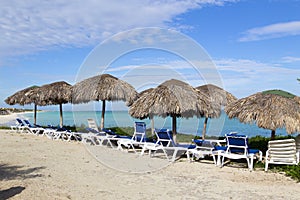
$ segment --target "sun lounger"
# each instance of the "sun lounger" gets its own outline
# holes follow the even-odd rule
[[[65,133],[69,132],[71,132],[64,128],[59,128],[61,127],[57,128],[52,127],[50,128],[51,127],[44,129],[43,135],[44,135],[50,139],[54,140],[68,140],[67,137],[70,137]],[[66,134],[64,137],[64,139],[63,139],[63,135]]]
[[[27,130],[31,133],[35,135],[41,135],[42,137],[44,129],[45,128],[43,128],[40,126],[33,125],[27,120],[25,119],[23,120],[25,124],[25,130]]]
[[[110,139],[116,137],[116,135],[112,135],[108,134],[104,131],[99,131],[99,130],[96,123],[94,119],[88,119],[88,126],[90,126],[86,129],[90,132],[86,133],[84,133],[81,135],[83,144],[84,143],[89,143],[95,145],[99,145],[101,146],[105,144],[110,146],[113,147],[113,145]]]
[[[128,152],[131,148],[136,154],[138,148],[143,147],[143,145],[151,141],[147,138],[146,137],[146,124],[143,122],[135,122],[134,125],[134,131],[133,136],[129,139],[121,139],[117,141],[118,145],[118,147],[117,149],[121,150],[125,150],[125,148]]]
[[[217,165],[216,158],[215,158],[218,154],[216,150],[215,152],[215,145],[219,142],[217,142],[213,140],[193,140],[193,141],[196,145],[196,147],[192,149],[188,149],[186,155],[187,153],[187,158],[190,162],[194,160],[194,158],[201,159],[199,158],[203,158],[206,156],[212,156],[213,158],[214,164]]]
[[[257,156],[258,153],[259,155],[259,160],[262,160],[262,153],[260,150],[254,149],[250,149],[248,143],[248,137],[244,135],[239,135],[235,133],[233,133],[225,135],[226,139],[227,145],[224,150],[218,153],[219,158],[218,159],[222,158],[221,161],[221,168],[224,164],[224,162],[225,158],[232,159],[246,159],[248,166],[251,172],[253,168],[253,161]]]
[[[269,170],[268,169],[269,164],[274,164],[293,165],[297,165],[299,162],[299,152],[297,152],[296,148],[296,144],[294,139],[286,139],[282,140],[277,140],[269,141],[268,145],[268,149],[266,153],[265,162],[265,171]]]
[[[16,132],[20,132],[19,131],[22,133],[26,127],[24,123],[20,118],[16,118],[16,125],[9,126],[12,128],[10,129]]]
[[[172,133],[170,130],[166,129],[155,129],[156,141],[155,143],[146,143],[143,147],[141,154],[142,155],[146,152],[144,151],[149,151],[149,156],[154,156],[155,152],[162,151],[164,155],[169,161],[173,162],[175,161],[177,156],[178,156],[178,152],[186,153],[187,150],[191,148],[195,148],[195,146],[194,145],[184,144],[175,144],[173,140]],[[171,159],[170,156],[170,151],[171,153]]]

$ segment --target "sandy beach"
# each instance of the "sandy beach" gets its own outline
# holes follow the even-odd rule
[[[16,121],[16,118],[23,118],[24,114],[30,113],[34,113],[33,112],[29,112],[29,111],[27,112],[11,113],[12,114],[4,115],[0,115],[0,125],[8,126],[10,125],[14,125]]]
[[[299,184],[282,174],[270,172],[266,173],[258,168],[251,172],[245,167],[226,166],[222,168],[215,167],[211,161],[195,162],[189,163],[184,157],[170,165],[163,159],[144,156],[140,157],[132,153],[122,152],[106,147],[95,146],[87,148],[84,144],[78,142],[52,141],[45,137],[16,133],[1,129],[0,134],[0,199],[42,199],[201,199],[205,198],[216,199],[299,199]],[[154,169],[150,172],[139,172],[132,168],[132,173],[119,170],[106,165],[110,157],[114,157],[111,161],[117,165],[123,165],[136,166],[140,169],[147,167]],[[163,167],[158,169],[159,161]]]

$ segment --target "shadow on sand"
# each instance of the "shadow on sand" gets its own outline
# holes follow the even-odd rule
[[[43,175],[37,172],[42,169],[45,169],[45,167],[41,167],[29,168],[25,169],[24,166],[17,166],[5,164],[0,164],[0,182],[5,181],[17,179],[26,179],[40,177]],[[26,187],[20,186],[16,186],[8,189],[0,190],[0,199],[7,199],[12,197],[22,192],[25,188]]]
[[[16,187],[12,187],[8,189],[4,190],[1,190],[0,193],[0,199],[1,199],[5,200],[10,198],[22,192],[25,188],[25,187],[18,186]]]

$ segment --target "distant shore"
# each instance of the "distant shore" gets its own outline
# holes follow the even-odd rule
[[[4,115],[8,115],[16,113],[30,112],[34,112],[33,111],[32,109],[25,109],[9,108],[0,108],[0,116]]]
[[[4,125],[8,126],[13,124],[16,118],[21,117],[23,117],[23,115],[29,113],[33,113],[33,110],[31,109],[24,109],[6,108],[0,108],[0,125]]]

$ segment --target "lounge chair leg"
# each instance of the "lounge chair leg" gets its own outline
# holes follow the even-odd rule
[[[265,164],[265,172],[269,171],[268,170],[268,161],[266,159]]]
[[[215,155],[212,155],[214,164],[217,165],[215,157]]]

